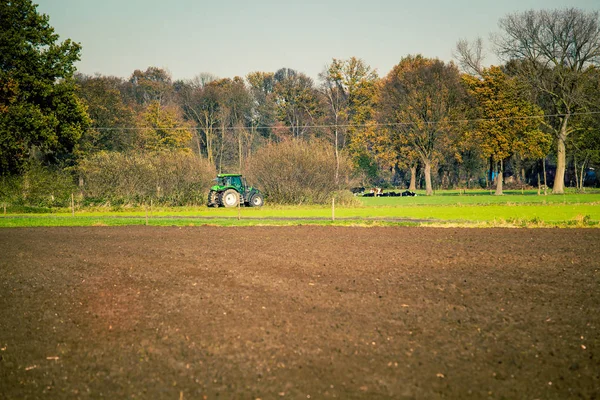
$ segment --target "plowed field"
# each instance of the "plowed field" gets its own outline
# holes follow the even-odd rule
[[[141,227],[0,229],[0,399],[46,398],[249,399],[293,398],[297,399],[348,398],[382,399],[491,398],[600,398],[600,229],[480,229],[299,227]]]

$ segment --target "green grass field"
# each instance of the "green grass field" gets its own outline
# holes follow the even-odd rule
[[[204,207],[150,208],[137,207],[115,209],[103,208],[93,208],[77,209],[73,218],[71,210],[65,209],[43,214],[17,213],[9,207],[7,213],[0,218],[0,227],[40,226],[147,225],[213,225],[226,226],[269,225],[304,225],[308,224],[331,225],[356,225],[360,226],[387,225],[483,226],[514,226],[518,227],[555,226],[563,227],[576,226],[600,227],[600,193],[553,195],[537,195],[537,191],[523,192],[508,192],[503,196],[490,195],[489,191],[470,191],[465,194],[454,191],[439,192],[434,196],[358,198],[360,205],[349,207],[336,207],[332,220],[332,206],[286,206],[268,205],[262,208],[218,209]]]

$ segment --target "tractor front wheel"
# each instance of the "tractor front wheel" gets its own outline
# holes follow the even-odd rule
[[[250,199],[249,204],[253,207],[259,207],[263,206],[264,202],[263,196],[259,193],[255,193]]]
[[[239,203],[240,199],[238,192],[232,189],[228,189],[221,193],[220,203],[226,208],[237,207]]]

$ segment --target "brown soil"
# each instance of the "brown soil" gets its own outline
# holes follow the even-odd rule
[[[480,229],[283,227],[226,228],[212,227],[96,227],[86,228],[0,229],[0,398],[142,398],[189,399],[242,398],[246,399],[303,398],[433,399],[438,398],[600,398],[600,229]]]

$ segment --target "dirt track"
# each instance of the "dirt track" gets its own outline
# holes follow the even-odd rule
[[[166,398],[170,399],[235,398],[311,398],[426,399],[437,398],[600,398],[600,229],[486,229],[269,227],[247,228],[192,227],[96,227],[86,228],[0,229],[0,398]]]

